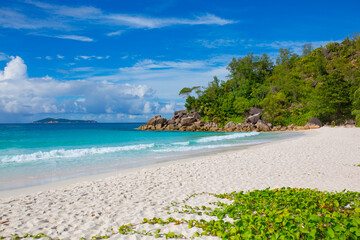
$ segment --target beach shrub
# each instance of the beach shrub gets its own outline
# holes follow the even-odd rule
[[[229,121],[227,123],[231,121],[235,123],[243,123],[244,122],[246,118],[241,116],[236,116],[229,118]]]
[[[351,113],[354,115],[355,115],[356,127],[360,127],[360,110],[355,110]]]
[[[292,114],[283,120],[283,125],[286,126],[293,124],[296,126],[305,126],[306,124],[313,116],[311,112],[305,112],[307,113],[302,113],[294,115]]]
[[[221,237],[223,239],[336,239],[360,239],[360,193],[354,192],[349,192],[331,193],[308,189],[281,188],[283,189],[276,189],[256,190],[248,193],[238,192],[216,195],[217,197],[233,200],[232,204],[217,203],[218,207],[208,214],[217,216],[218,220],[206,221],[195,221],[191,225],[201,227],[203,231],[200,235],[209,235]],[[223,220],[230,217],[233,221]]]

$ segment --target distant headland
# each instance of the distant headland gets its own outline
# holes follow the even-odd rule
[[[48,118],[44,118],[46,119],[42,119],[37,121],[32,122],[35,124],[61,124],[78,123],[98,123],[97,121],[91,120],[76,120],[62,119]]]

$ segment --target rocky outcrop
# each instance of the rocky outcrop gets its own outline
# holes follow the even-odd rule
[[[263,111],[261,109],[253,107],[254,108],[251,108],[249,112],[250,116],[245,120],[245,122],[253,124],[256,124],[260,119],[262,115]]]
[[[250,115],[254,115],[259,113],[262,114],[263,113],[262,109],[254,107],[250,109],[249,112]]]
[[[147,121],[147,124],[143,125],[138,128],[140,130],[155,130],[178,131],[192,131],[235,132],[241,132],[256,131],[260,132],[275,131],[283,131],[304,130],[322,127],[322,123],[316,118],[312,118],[305,126],[294,126],[294,124],[287,126],[273,126],[269,123],[267,123],[261,119],[263,112],[261,109],[253,108],[249,110],[249,115],[243,123],[235,123],[231,121],[229,122],[222,128],[215,122],[205,122],[201,121],[201,117],[200,113],[195,110],[188,111],[184,110],[174,112],[174,116],[168,120],[160,115],[156,115]]]
[[[144,127],[140,130],[163,130],[164,127],[167,123],[167,119],[162,117],[160,116],[162,115],[156,115],[147,121],[147,128]]]
[[[270,125],[268,125],[260,119],[256,124],[257,129],[260,131],[271,131],[271,128],[268,126]]]
[[[233,122],[231,121],[225,125],[224,128],[225,130],[230,131],[234,131],[236,128],[236,124]]]
[[[313,117],[306,123],[305,127],[307,127],[311,129],[314,129],[319,128],[323,126],[322,122],[317,118],[316,117]]]
[[[164,118],[159,115],[157,115],[147,121],[147,124],[143,125],[138,128],[140,130],[157,130],[180,131],[199,131],[203,127],[205,123],[201,122],[201,116],[196,110],[191,110],[189,114],[185,109],[180,111],[175,111],[173,118],[168,120]]]
[[[257,113],[257,114],[249,116],[246,120],[245,122],[253,124],[256,124],[260,119],[262,114],[261,113]]]

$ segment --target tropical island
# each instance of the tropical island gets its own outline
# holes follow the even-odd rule
[[[196,240],[360,240],[360,34],[346,35],[360,30],[360,1],[190,1],[68,1],[35,0],[19,1],[4,0],[0,5],[1,48],[0,53],[0,240],[75,240],[153,240],[157,239]],[[145,119],[149,120],[136,131]]]
[[[76,123],[76,124],[93,123],[97,123],[97,121],[91,120],[73,120],[58,118],[60,119],[50,118],[46,118],[44,119],[39,120],[32,122],[35,124],[72,124]]]
[[[205,87],[196,86],[183,88],[179,94],[186,97],[185,107],[186,111],[175,112],[173,119],[167,120],[158,115],[148,121],[146,125],[141,126],[139,130],[217,131],[249,131],[292,130],[296,127],[312,126],[333,125],[355,125],[360,126],[360,35],[355,34],[351,37],[347,37],[341,42],[331,42],[325,46],[313,49],[311,44],[304,44],[301,55],[296,54],[288,49],[279,49],[279,56],[275,61],[264,53],[260,56],[251,53],[239,59],[233,58],[227,67],[229,74],[226,80],[221,80],[216,77]]]

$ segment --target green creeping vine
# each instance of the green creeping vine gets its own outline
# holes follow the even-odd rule
[[[276,189],[255,190],[250,192],[233,192],[229,194],[217,194],[201,193],[212,195],[223,200],[210,203],[213,207],[180,205],[180,203],[174,202],[167,210],[175,208],[174,212],[192,215],[204,215],[213,216],[214,220],[179,220],[171,217],[165,220],[160,218],[144,219],[142,223],[122,225],[117,231],[111,230],[111,234],[102,236],[96,235],[90,239],[106,239],[115,234],[129,235],[137,234],[145,236],[186,239],[184,235],[171,232],[161,232],[161,228],[151,231],[136,231],[135,226],[146,224],[157,225],[165,225],[172,224],[176,225],[187,224],[190,229],[195,227],[199,229],[191,238],[200,237],[204,235],[211,236],[216,236],[222,239],[236,240],[245,239],[268,239],[272,240],[279,239],[360,239],[360,193],[356,192],[343,191],[338,193],[324,192],[308,189],[282,188]],[[52,239],[44,234],[33,235],[27,234],[21,237],[14,233],[11,239],[21,239],[27,237],[39,238],[44,237]],[[200,194],[193,194],[186,198],[183,203]],[[229,200],[224,204],[224,199]]]
[[[22,236],[19,235],[15,233],[16,234],[12,234],[11,233],[10,238],[14,240],[18,240],[26,238],[40,239],[41,238],[53,239],[60,240],[57,238],[52,238],[48,236],[47,235],[42,233],[37,233],[39,234],[34,235],[27,233]],[[0,240],[3,239],[5,239],[5,237],[1,237],[0,235]]]
[[[218,207],[208,214],[217,216],[218,220],[206,221],[193,221],[192,225],[203,229],[202,235],[209,235],[221,237],[223,239],[336,239],[360,239],[360,193],[354,192],[345,192],[335,193],[323,192],[307,189],[301,189],[281,188],[283,189],[263,190],[257,190],[247,193],[242,192],[236,193],[215,195],[220,198],[226,198],[234,201],[230,204],[225,204],[218,201]],[[232,222],[222,220],[226,217],[232,219]]]

